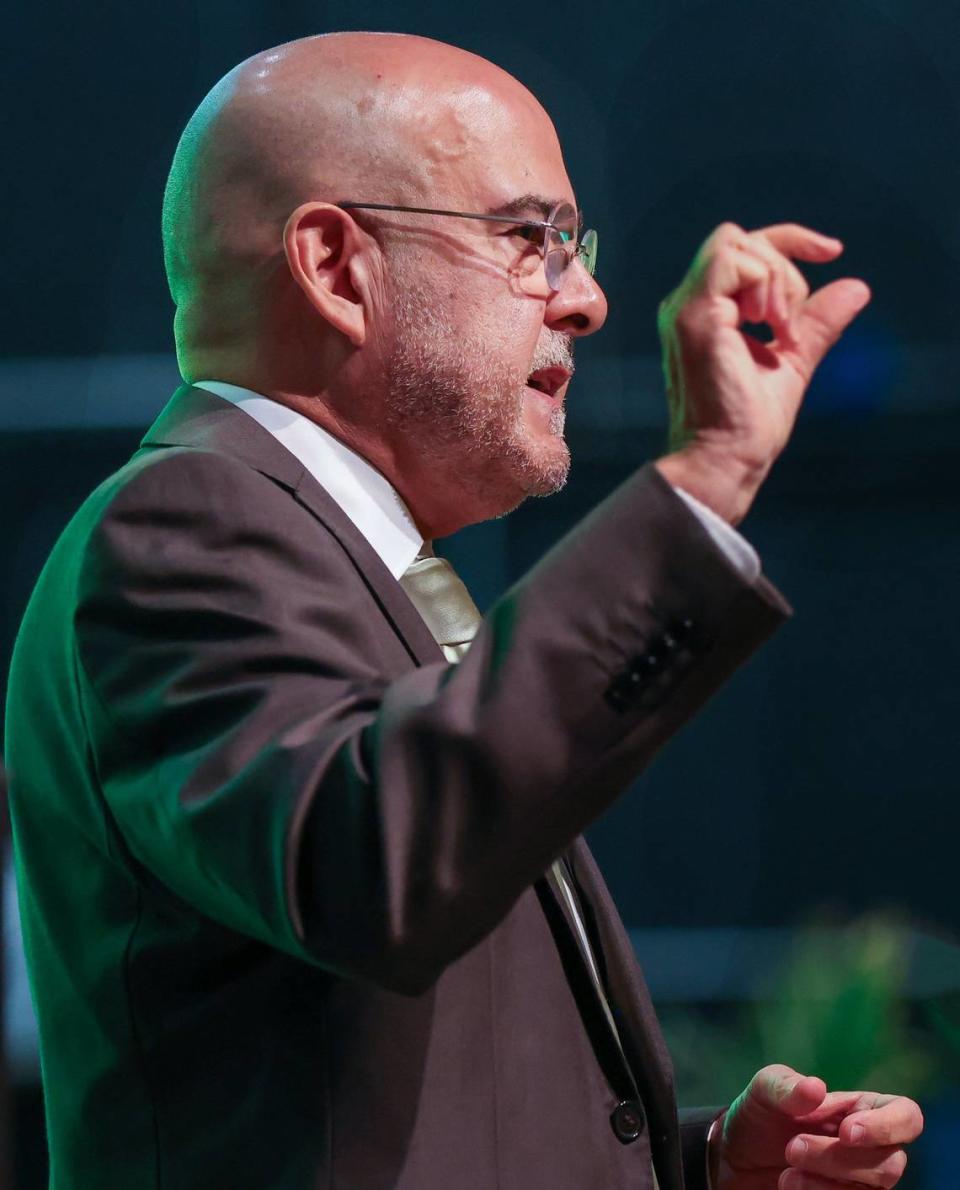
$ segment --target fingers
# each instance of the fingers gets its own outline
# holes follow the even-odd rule
[[[794,223],[784,223],[763,228],[758,231],[779,251],[785,255],[811,263],[824,263],[837,257],[843,252],[843,243],[839,240]]]
[[[768,293],[771,280],[771,271],[768,263],[747,248],[748,234],[731,224],[718,229],[704,244],[698,260],[702,289],[711,297],[734,297],[756,291],[757,297],[754,311],[745,315],[750,320],[762,321],[768,302]]]
[[[923,1127],[922,1111],[915,1102],[906,1097],[853,1092],[828,1094],[823,1101],[824,1109],[850,1110],[840,1123],[837,1136],[801,1134],[793,1138],[786,1147],[785,1158],[793,1169],[782,1174],[778,1190],[803,1190],[808,1187],[840,1185],[889,1189],[899,1183],[907,1164],[907,1157],[902,1146],[916,1139]],[[813,1112],[811,1120],[816,1120],[819,1113]]]
[[[779,341],[786,346],[796,346],[793,322],[809,295],[809,286],[802,274],[789,258],[775,248],[762,231],[748,236],[744,242],[743,250],[753,255],[768,267],[770,279],[769,301],[766,309],[759,312],[759,317],[744,314],[749,321],[766,322],[770,325]]]
[[[794,223],[786,223],[767,226],[749,232],[732,221],[721,224],[714,230],[701,247],[701,258],[729,243],[738,243],[745,237],[758,236],[763,238],[775,249],[784,256],[812,263],[823,263],[837,258],[843,251],[842,241]]]
[[[873,1104],[853,1112],[842,1121],[839,1131],[839,1139],[844,1145],[861,1147],[899,1145],[909,1143],[917,1138],[923,1130],[923,1117],[919,1105],[912,1100],[902,1096],[876,1095]]]
[[[797,320],[795,328],[796,343],[794,351],[802,372],[809,377],[829,349],[837,340],[856,315],[864,308],[871,298],[870,290],[863,281],[848,278],[826,285],[809,298]]]
[[[837,1181],[841,1183],[880,1188],[887,1190],[895,1186],[902,1176],[907,1164],[907,1158],[903,1148],[895,1145],[865,1148],[851,1148],[835,1138],[803,1134],[794,1138],[786,1147],[785,1158],[798,1172],[808,1176]]]
[[[759,1071],[751,1082],[748,1093],[758,1104],[786,1115],[792,1119],[799,1119],[808,1115],[821,1105],[827,1093],[825,1082],[814,1076],[805,1076],[785,1065],[770,1065]]]
[[[767,323],[773,330],[780,345],[789,348],[798,347],[799,341],[794,325],[811,291],[805,279],[790,257],[820,263],[833,259],[843,251],[841,242],[796,224],[781,224],[749,232],[733,223],[726,223],[717,228],[702,246],[698,259],[701,282],[708,296],[730,297],[736,301],[742,321]]]

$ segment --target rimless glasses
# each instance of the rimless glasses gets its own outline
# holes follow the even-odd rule
[[[394,211],[428,215],[436,215],[503,223],[537,231],[539,238],[534,240],[543,255],[546,280],[551,290],[558,291],[564,274],[575,257],[592,277],[596,266],[598,237],[596,231],[590,228],[579,237],[579,216],[572,204],[565,202],[555,205],[546,220],[522,219],[500,214],[482,214],[421,207],[346,201],[336,204],[342,209],[357,209],[381,211]]]

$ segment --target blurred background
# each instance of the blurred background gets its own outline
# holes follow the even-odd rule
[[[86,493],[129,455],[178,382],[158,234],[163,185],[177,137],[190,112],[220,75],[251,52],[306,34],[354,27],[434,35],[491,58],[528,84],[555,118],[586,221],[600,230],[599,277],[612,303],[604,333],[580,345],[568,421],[575,466],[566,491],[445,543],[480,605],[486,605],[621,478],[662,449],[666,429],[654,313],[708,231],[725,219],[750,227],[792,218],[844,239],[843,270],[870,282],[875,300],[818,373],[795,438],[743,529],[798,613],[590,832],[590,839],[636,943],[673,1047],[683,1103],[725,1102],[764,1061],[787,1061],[843,1085],[909,1092],[921,1099],[929,1123],[903,1186],[931,1190],[960,1185],[960,903],[956,889],[960,675],[960,355],[960,5],[938,0],[642,0],[633,4],[451,5],[445,0],[355,0],[348,10],[305,0],[168,0],[157,6],[103,0],[96,8],[53,2],[8,9],[1,92],[7,118],[0,346],[0,478],[5,566],[0,595],[0,681],[30,588],[57,534]],[[9,862],[3,887],[3,946],[8,1184],[27,1190],[46,1185],[41,1090]],[[808,273],[818,281],[842,274],[840,265]]]

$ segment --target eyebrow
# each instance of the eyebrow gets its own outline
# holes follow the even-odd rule
[[[521,217],[532,212],[538,213],[545,222],[551,213],[560,203],[569,201],[565,199],[550,198],[539,194],[528,193],[493,207],[486,212],[490,215],[503,215],[507,217]],[[582,214],[577,207],[578,223],[582,221]]]

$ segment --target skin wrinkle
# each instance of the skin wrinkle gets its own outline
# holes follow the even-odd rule
[[[215,86],[188,124],[173,163],[164,203],[164,247],[171,292],[177,305],[175,335],[183,377],[230,380],[286,404],[325,427],[382,471],[397,489],[425,536],[435,537],[512,509],[527,496],[555,490],[565,478],[570,460],[563,438],[565,386],[552,401],[524,384],[534,370],[553,364],[572,372],[571,338],[599,328],[607,312],[602,293],[577,264],[559,295],[545,285],[541,253],[515,227],[409,214],[331,209],[344,199],[481,212],[510,208],[533,193],[575,202],[555,131],[538,101],[519,82],[482,58],[427,39],[393,34],[334,34],[292,42],[242,63]]]

